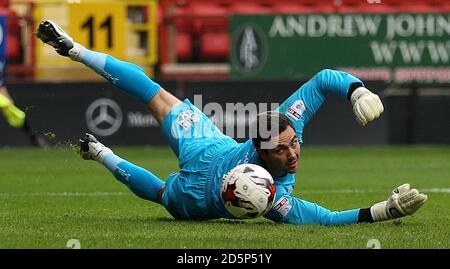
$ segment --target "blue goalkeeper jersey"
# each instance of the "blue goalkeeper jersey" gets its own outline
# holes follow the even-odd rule
[[[184,104],[194,113],[175,119],[182,125],[180,121],[187,124],[187,129],[204,120],[208,128],[202,127],[210,133],[200,140],[202,145],[184,142],[183,138],[169,138],[169,142],[179,158],[181,171],[170,176],[166,182],[167,193],[163,199],[163,203],[171,214],[178,218],[186,219],[234,218],[224,207],[221,198],[221,183],[223,175],[238,165],[245,163],[262,164],[250,138],[246,143],[239,143],[218,131],[204,114],[186,100]],[[329,93],[346,98],[350,87],[353,83],[363,86],[361,81],[348,73],[325,69],[303,85],[284,102],[276,111],[287,115],[294,124],[299,141],[303,144],[302,135],[304,127],[321,106]],[[330,225],[357,223],[359,209],[344,211],[331,211],[316,204],[291,196],[295,183],[295,174],[288,174],[279,178],[274,178],[276,185],[276,195],[274,203],[271,209],[264,217],[277,222],[300,224],[307,224],[312,223]],[[163,128],[167,135],[170,128],[173,136],[174,130],[168,125],[173,121],[165,120]],[[182,132],[186,132],[185,126],[179,128]],[[196,150],[202,148],[207,150]],[[178,111],[174,114],[179,115]]]

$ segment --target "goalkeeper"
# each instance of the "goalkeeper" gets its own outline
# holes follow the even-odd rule
[[[347,73],[330,70],[323,70],[302,86],[285,101],[276,111],[258,114],[256,126],[263,123],[275,130],[268,130],[272,136],[263,136],[259,131],[257,136],[241,144],[221,133],[209,118],[187,100],[181,101],[162,88],[145,75],[142,69],[133,64],[120,61],[108,55],[89,50],[77,43],[52,21],[47,20],[40,23],[36,35],[44,42],[54,47],[59,54],[86,65],[123,91],[136,97],[144,103],[159,123],[171,147],[179,160],[180,172],[171,174],[164,182],[152,173],[119,157],[89,134],[80,140],[82,158],[99,161],[120,181],[129,187],[131,191],[141,198],[162,204],[174,218],[200,220],[222,218],[234,218],[224,207],[220,197],[222,176],[239,164],[246,163],[258,164],[266,168],[274,178],[276,185],[276,194],[275,203],[265,217],[276,222],[298,224],[310,224],[335,225],[388,220],[413,214],[427,201],[427,196],[411,188],[409,184],[404,184],[394,189],[387,200],[375,204],[367,208],[359,208],[343,211],[332,211],[313,203],[291,196],[295,181],[295,174],[300,153],[303,128],[322,105],[327,94],[335,94],[350,100],[357,122],[364,125],[380,116],[383,111],[383,107],[379,97],[368,90],[360,80]],[[274,125],[268,124],[274,121],[278,123]]]

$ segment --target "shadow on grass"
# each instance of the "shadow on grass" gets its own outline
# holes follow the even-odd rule
[[[169,223],[192,224],[196,224],[215,225],[219,224],[228,225],[259,225],[263,226],[274,225],[278,226],[279,224],[263,218],[243,220],[235,219],[225,219],[203,220],[177,220],[173,218],[165,217],[158,217],[160,218],[155,218],[154,217],[153,222],[165,223]]]
[[[64,218],[73,220],[77,219],[85,223],[88,222],[125,222],[128,224],[132,223],[139,224],[147,224],[151,223],[168,224],[191,224],[214,225],[220,224],[227,225],[254,225],[263,226],[274,225],[279,226],[280,224],[271,221],[263,218],[243,220],[225,219],[203,220],[178,220],[174,218],[170,217],[163,217],[141,216],[99,215],[70,214],[66,214]]]

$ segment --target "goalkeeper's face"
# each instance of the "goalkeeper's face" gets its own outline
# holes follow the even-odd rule
[[[287,173],[295,173],[297,168],[298,161],[300,154],[300,145],[296,134],[294,130],[289,126],[276,137],[274,137],[270,140],[274,142],[273,148],[264,150],[259,150],[259,155],[263,162],[266,168],[271,174],[274,178],[279,177]]]

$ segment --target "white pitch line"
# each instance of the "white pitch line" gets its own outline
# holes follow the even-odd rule
[[[95,196],[118,196],[129,195],[128,193],[120,192],[35,192],[31,193],[0,193],[0,197],[28,197],[33,196],[37,197],[58,196]]]
[[[121,196],[132,195],[132,193],[120,192],[32,192],[30,193],[0,193],[0,197],[46,197],[50,196],[73,197],[88,196],[92,197],[101,196]],[[338,193],[376,193],[389,192],[393,190],[381,189],[338,189],[336,190],[326,189],[324,190],[306,190],[304,191],[300,190],[300,194],[321,193]],[[420,192],[427,193],[450,193],[450,188],[430,188],[426,189],[420,189]]]
[[[327,189],[325,190],[306,190],[304,191],[300,190],[300,193],[372,193],[385,192],[389,192],[393,190],[373,189],[341,189],[333,190]],[[427,193],[450,193],[450,188],[430,188],[426,189],[419,189],[420,192]]]
[[[450,193],[450,188],[430,188],[432,189],[428,189],[418,190],[421,192],[429,192],[444,193]]]

